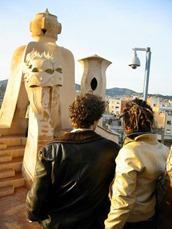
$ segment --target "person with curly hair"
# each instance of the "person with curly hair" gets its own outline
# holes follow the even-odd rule
[[[75,100],[69,108],[70,116],[72,122],[72,126],[75,128],[91,128],[95,129],[96,125],[98,121],[101,117],[105,110],[105,103],[106,102],[102,101],[101,97],[96,96],[91,94],[87,94],[84,96],[77,96]]]
[[[114,175],[115,169],[115,158],[119,150],[118,144],[106,139],[99,135],[94,131],[99,120],[105,110],[105,103],[100,97],[89,94],[83,96],[77,96],[75,100],[72,104],[69,109],[73,130],[67,133],[45,146],[39,153],[36,168],[35,178],[31,189],[28,193],[26,201],[28,212],[28,217],[31,222],[40,222],[43,228],[52,229],[104,229],[104,221],[107,216],[110,206],[110,202],[108,197],[109,187]]]
[[[154,117],[152,109],[145,101],[136,98],[136,99],[127,102],[124,107],[121,116],[123,120],[124,131],[126,135],[123,146],[119,152],[118,156],[116,158],[116,168],[115,177],[111,187],[110,197],[111,199],[111,207],[107,218],[105,221],[105,229],[155,229],[156,227],[155,207],[156,203],[156,197],[155,192],[157,179],[161,173],[165,171],[165,165],[169,150],[166,146],[158,142],[156,135],[152,132],[154,121]]]

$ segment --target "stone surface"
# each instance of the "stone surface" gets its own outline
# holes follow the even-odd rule
[[[15,135],[9,135],[7,136],[0,136],[0,144],[2,145],[6,145],[6,147],[3,148],[6,148],[7,146],[8,144],[8,148],[10,146],[16,146],[25,145],[26,141],[26,137]]]
[[[15,170],[13,169],[3,169],[5,170],[1,170],[0,173],[0,178],[14,177],[15,175]]]
[[[7,155],[0,155],[0,163],[3,163],[8,162],[12,160],[12,157]]]
[[[7,148],[0,151],[0,156],[3,155],[8,155],[12,157],[13,158],[19,157],[23,157],[24,153],[24,146],[20,145],[22,146],[8,146]]]
[[[40,224],[34,223],[32,224],[27,222],[26,217],[26,210],[25,201],[27,190],[26,188],[18,188],[14,193],[13,195],[5,197],[2,197],[0,200],[0,209],[1,213],[0,222],[0,228],[3,229],[40,229],[42,228],[38,225]]]
[[[17,174],[13,177],[5,178],[1,178],[0,181],[0,188],[9,186],[11,185],[15,188],[21,187],[24,186],[25,182],[25,181],[21,174]]]
[[[8,185],[10,186],[7,186],[0,188],[0,197],[2,197],[10,195],[14,193],[14,186],[12,185]]]
[[[22,160],[23,158],[22,157],[20,158],[13,159],[13,160],[9,162],[3,163],[0,164],[0,171],[6,169],[13,169],[17,172],[21,171],[22,165]]]
[[[6,137],[1,137],[0,140],[1,144],[6,146],[5,148],[0,150],[0,197],[13,194],[14,191],[16,187],[19,187],[24,186],[25,182],[23,177],[21,173],[23,157],[24,153],[24,147],[25,141],[23,137],[19,136],[4,136]]]

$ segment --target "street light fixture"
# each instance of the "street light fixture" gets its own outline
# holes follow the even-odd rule
[[[146,53],[146,57],[145,70],[144,81],[143,98],[146,102],[148,94],[149,77],[150,69],[151,55],[151,51],[150,47],[146,47],[148,48],[134,48],[132,49],[134,53],[133,54],[133,58],[132,56],[131,63],[128,65],[131,67],[134,69],[135,69],[140,66],[140,61],[138,57],[136,52],[139,51],[145,51]]]

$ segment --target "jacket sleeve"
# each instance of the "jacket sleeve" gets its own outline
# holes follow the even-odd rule
[[[48,218],[48,214],[50,205],[51,205],[52,190],[52,176],[51,178],[52,172],[52,164],[54,159],[53,157],[54,155],[52,154],[53,150],[51,145],[47,146],[41,150],[38,154],[38,157],[35,170],[35,174],[34,179],[31,190],[28,193],[26,198],[26,202],[28,213],[28,219],[32,221],[40,221],[45,219]]]
[[[110,211],[108,215],[108,217],[105,221],[105,229],[122,229],[126,222],[129,214],[132,209],[135,202],[135,190],[136,186],[137,174],[143,168],[141,163],[133,151],[133,150],[126,149],[124,146],[119,152],[119,153],[116,159],[116,172],[114,181],[112,184],[112,188],[110,196],[111,198],[111,206]]]

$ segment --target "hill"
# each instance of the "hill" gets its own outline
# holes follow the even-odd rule
[[[142,94],[126,88],[122,88],[114,87],[115,88],[106,89],[106,95],[112,97],[116,97],[131,96],[141,96]],[[159,97],[165,99],[172,99],[172,95],[170,96],[167,95],[167,96],[159,94],[149,94],[149,96],[154,96]],[[76,90],[80,90],[80,86],[79,84],[75,84],[75,88]]]
[[[122,88],[114,87],[115,88],[106,89],[106,95],[108,96],[115,97],[132,96],[139,96],[142,94],[137,92],[136,92],[132,90],[126,88]],[[2,100],[4,95],[7,84],[7,80],[3,80],[1,81],[0,82],[0,100]],[[150,96],[154,96],[159,97],[165,99],[172,99],[172,96],[166,96],[159,94],[149,94]],[[75,84],[75,88],[76,90],[80,90],[80,86],[79,84]]]
[[[120,88],[116,87],[114,88],[106,89],[106,95],[113,97],[118,96],[136,96],[140,94],[134,91],[126,88]]]

